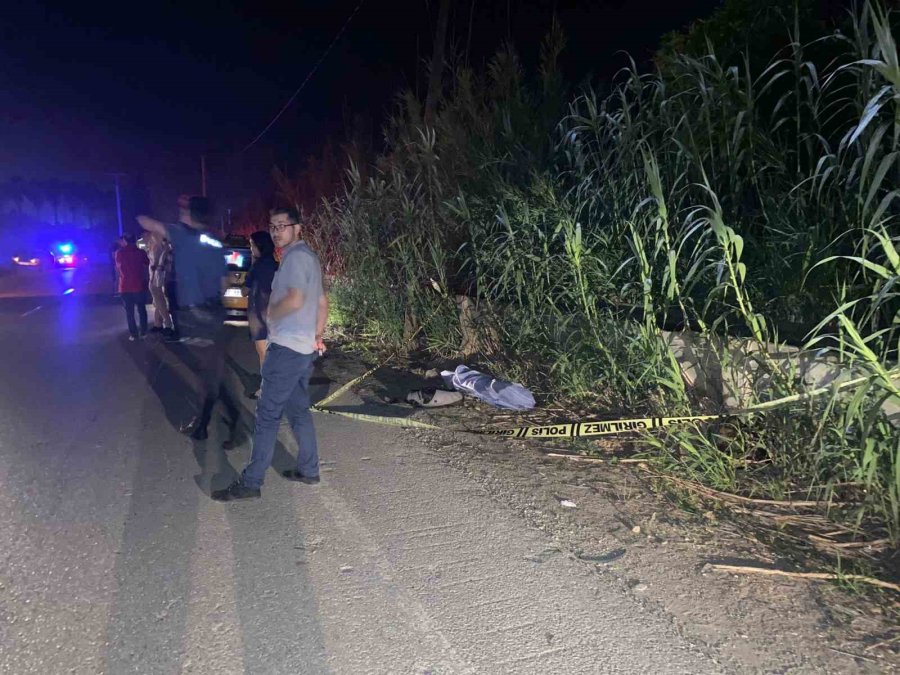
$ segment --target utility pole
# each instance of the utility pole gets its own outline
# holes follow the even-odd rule
[[[119,180],[120,176],[124,176],[126,174],[115,173],[111,175],[115,178],[115,182],[116,203],[118,226],[118,234],[120,238],[123,236],[123,225],[121,205],[120,186]]]
[[[203,197],[207,197],[207,181],[206,160],[205,155],[201,155],[201,193]]]
[[[432,125],[436,111],[437,103],[441,90],[443,66],[450,7],[450,0],[442,0],[440,5],[433,53],[431,62],[425,108],[424,119],[426,125]]]

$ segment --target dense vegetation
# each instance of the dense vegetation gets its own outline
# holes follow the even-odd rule
[[[542,46],[539,72],[528,78],[512,46],[504,45],[482,73],[458,66],[432,125],[424,125],[421,103],[409,93],[401,95],[386,134],[389,149],[373,163],[353,162],[345,195],[324,203],[311,218],[310,234],[339,278],[334,295],[343,315],[371,343],[395,348],[418,326],[429,349],[448,355],[460,347],[459,295],[474,301],[482,350],[497,373],[524,381],[540,394],[611,415],[625,410],[655,414],[720,409],[723,402],[692,389],[661,337],[661,329],[689,328],[705,337],[724,369],[743,353],[739,366],[753,375],[749,386],[731,393],[741,407],[807,391],[797,370],[758,346],[791,343],[822,359],[830,354],[862,378],[858,384],[732,424],[689,427],[648,439],[664,468],[721,490],[775,497],[800,494],[846,505],[831,511],[836,520],[860,525],[895,544],[900,538],[900,434],[884,415],[883,403],[900,400],[896,361],[900,331],[900,66],[891,15],[879,4],[865,4],[840,23],[840,30],[803,20],[800,2],[794,15],[780,16],[780,44],[773,53],[737,51],[729,41],[691,35],[669,38],[652,73],[629,65],[612,84],[570,92],[556,68],[565,38],[555,25]]]

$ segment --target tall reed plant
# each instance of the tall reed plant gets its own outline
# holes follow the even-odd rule
[[[709,346],[723,370],[740,369],[745,375],[732,396],[741,407],[806,391],[801,370],[777,354],[798,350],[809,359],[829,359],[866,378],[862,386],[802,402],[737,425],[690,428],[648,440],[665,466],[716,486],[752,494],[792,494],[804,489],[827,502],[837,494],[857,507],[834,515],[879,528],[896,543],[900,536],[900,434],[884,410],[900,399],[896,370],[900,323],[898,244],[900,165],[900,74],[895,40],[897,17],[879,3],[866,2],[835,32],[801,35],[802,21],[785,22],[784,49],[767,60],[669,53],[663,69],[643,73],[631,62],[611,84],[569,92],[556,67],[565,40],[555,24],[542,47],[539,73],[529,77],[512,46],[504,45],[482,73],[459,64],[431,127],[424,125],[420,103],[409,92],[400,95],[385,133],[389,149],[364,172],[351,167],[345,193],[322,206],[316,217],[340,238],[341,302],[362,334],[384,346],[398,346],[415,333],[435,352],[448,356],[457,352],[462,335],[456,307],[468,297],[493,348],[483,356],[499,374],[521,379],[547,400],[560,396],[597,414],[723,411],[722,403],[694,389],[666,344],[663,331],[691,331]]]

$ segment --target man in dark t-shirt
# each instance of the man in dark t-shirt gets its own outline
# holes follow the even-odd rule
[[[180,338],[195,353],[204,387],[198,415],[182,426],[182,430],[196,440],[206,440],[213,408],[219,396],[224,367],[224,329],[225,311],[221,303],[223,277],[226,273],[226,265],[221,242],[209,233],[206,226],[210,214],[209,201],[203,197],[189,197],[180,209],[180,223],[167,224],[146,216],[138,216],[138,221],[145,230],[159,233],[170,241],[173,249],[176,302],[176,308],[173,313]]]

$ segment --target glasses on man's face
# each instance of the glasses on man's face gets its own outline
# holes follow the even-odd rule
[[[286,228],[295,226],[295,223],[281,224],[269,223],[269,232],[279,233],[285,230]]]

